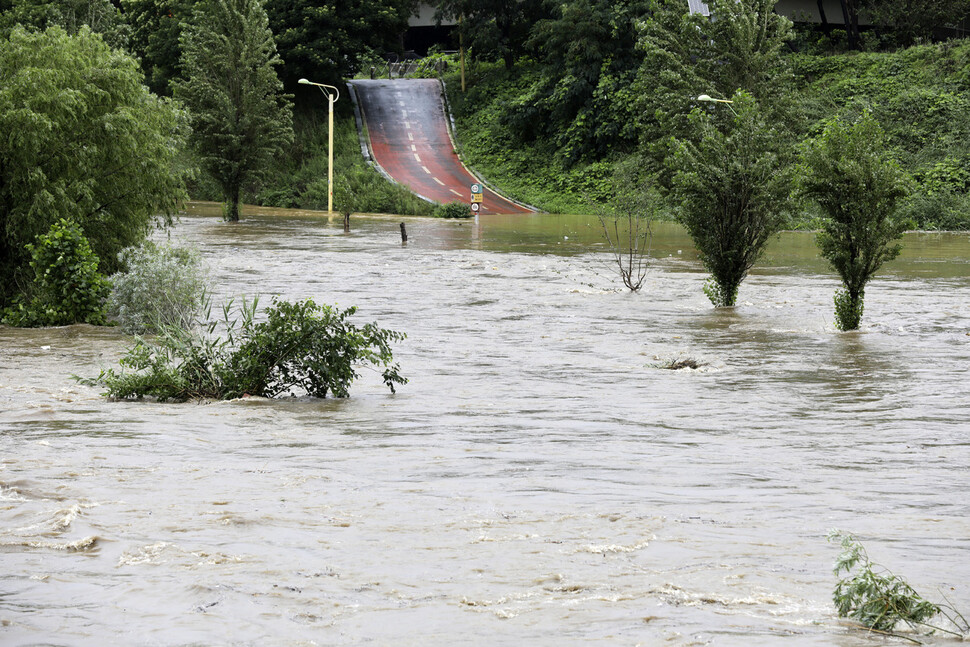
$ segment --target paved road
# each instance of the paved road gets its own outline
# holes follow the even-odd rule
[[[357,92],[370,139],[371,149],[376,162],[395,180],[420,195],[442,203],[455,201],[470,202],[470,185],[478,181],[460,162],[449,136],[440,94],[441,86],[436,79],[399,79],[395,80],[355,80],[353,84]],[[486,189],[481,210],[483,214],[532,213],[531,209],[520,206]]]

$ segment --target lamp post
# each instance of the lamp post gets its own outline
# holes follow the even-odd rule
[[[706,94],[702,94],[696,97],[696,101],[706,102],[721,103],[728,104],[728,106],[735,115],[737,114],[732,105],[734,102],[733,100],[721,99],[717,99],[710,96]]]
[[[297,83],[301,84],[310,85],[319,87],[324,94],[328,96],[329,110],[329,136],[328,159],[328,214],[332,214],[333,182],[333,126],[334,104],[339,98],[339,89],[334,86],[312,82],[304,78],[300,78]]]

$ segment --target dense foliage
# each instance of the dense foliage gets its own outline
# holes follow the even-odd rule
[[[266,176],[293,137],[291,107],[274,68],[282,62],[277,55],[273,36],[260,0],[204,0],[196,6],[191,24],[187,26],[181,37],[183,78],[174,84],[175,95],[189,108],[193,128],[192,137],[203,169],[214,178],[221,188],[227,221],[238,221],[240,196],[243,186]]]
[[[662,0],[644,25],[639,44],[644,53],[644,62],[639,71],[639,83],[642,141],[655,169],[660,171],[664,186],[669,185],[669,176],[663,172],[664,161],[670,153],[671,137],[691,138],[695,126],[689,117],[699,95],[707,95],[726,100],[740,90],[753,97],[767,120],[785,127],[775,129],[775,137],[785,137],[789,121],[791,77],[789,61],[783,54],[786,43],[792,38],[791,21],[773,12],[775,0],[709,0],[710,18],[688,12],[687,0]]]
[[[275,300],[263,311],[266,320],[256,321],[257,302],[244,303],[237,313],[231,313],[231,303],[224,306],[221,320],[207,322],[202,331],[178,325],[164,327],[159,335],[151,339],[138,338],[122,359],[120,370],[106,369],[95,379],[78,379],[83,383],[106,387],[108,397],[127,399],[149,396],[162,401],[183,401],[191,399],[231,399],[246,396],[270,397],[303,394],[313,397],[348,397],[350,387],[362,365],[380,368],[384,383],[393,393],[396,385],[406,383],[393,359],[390,343],[405,339],[405,334],[379,328],[374,322],[358,327],[348,321],[357,309],[342,310],[308,300],[292,302]],[[214,334],[218,328],[224,329],[224,336]]]
[[[176,163],[183,140],[184,116],[171,102],[152,96],[144,86],[136,60],[111,48],[84,26],[75,37],[56,26],[39,33],[29,33],[17,27],[7,39],[0,39],[0,188],[0,306],[7,304],[27,279],[28,252],[25,247],[63,217],[78,224],[106,272],[114,269],[118,251],[140,241],[161,214],[171,213],[184,197],[182,174]]]
[[[124,47],[128,41],[130,29],[117,7],[109,0],[0,0],[0,37],[9,37],[15,27],[19,26],[29,31],[43,31],[52,26],[61,27],[70,34],[75,35],[85,26],[97,33],[112,47]]]
[[[30,266],[33,271],[33,279],[26,289],[3,314],[2,323],[23,327],[57,326],[84,323],[103,325],[105,321],[105,303],[110,287],[98,270],[99,261],[76,223],[62,219],[52,225],[48,233],[38,237],[35,244],[25,246],[31,256]]]
[[[124,12],[124,16],[131,32],[129,47],[139,58],[149,86],[156,94],[169,94],[170,84],[178,75],[181,56],[180,38],[185,24],[190,20],[195,0],[119,0]]]
[[[111,292],[107,305],[109,315],[118,321],[123,332],[130,334],[158,332],[167,326],[191,327],[200,313],[206,293],[207,277],[199,253],[193,249],[147,242],[142,245],[124,250],[119,257],[124,270],[111,277]]]
[[[289,87],[298,79],[304,77],[319,83],[337,84],[346,78],[352,78],[366,58],[375,52],[382,55],[387,51],[400,51],[400,36],[406,28],[408,19],[416,5],[415,0],[356,0],[352,2],[338,2],[334,0],[268,0],[266,4],[270,27],[275,35],[278,48],[285,65],[281,72]]]
[[[547,16],[546,9],[542,0],[436,0],[437,14],[440,18],[448,18],[460,22],[459,29],[464,47],[474,50],[477,56],[489,61],[502,60],[506,69],[511,69],[516,59],[524,53],[531,29],[537,21]]]
[[[636,24],[648,13],[650,2],[643,0],[574,0],[555,7],[553,17],[538,22],[533,28],[529,44],[535,50],[541,71],[510,107],[506,120],[515,135],[525,142],[544,137],[552,137],[564,162],[570,165],[582,159],[597,159],[620,152],[629,152],[634,149],[638,139],[634,82],[642,58],[637,49]]]
[[[761,255],[771,236],[780,231],[787,221],[791,180],[791,166],[785,158],[784,137],[778,133],[776,125],[768,120],[753,97],[739,92],[728,106],[718,106],[716,110],[728,112],[734,118],[726,122],[701,109],[692,111],[691,120],[695,125],[696,143],[692,139],[674,140],[674,152],[667,162],[673,174],[671,193],[677,206],[676,216],[689,233],[712,280],[706,291],[714,306],[733,306],[741,283]]]
[[[896,217],[899,202],[906,194],[907,178],[887,149],[884,132],[867,111],[852,124],[839,119],[831,120],[821,135],[805,147],[801,187],[803,194],[818,204],[824,214],[817,240],[821,253],[839,274],[844,288],[836,294],[836,326],[842,330],[858,329],[862,317],[865,286],[884,263],[893,259],[899,254],[902,246],[897,243],[909,223]]]

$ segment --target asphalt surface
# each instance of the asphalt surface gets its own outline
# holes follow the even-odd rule
[[[471,184],[479,182],[462,164],[455,151],[448,131],[439,81],[431,79],[398,79],[394,80],[357,80],[353,81],[367,127],[373,159],[395,180],[419,195],[443,203],[458,201],[471,204]],[[517,205],[485,188],[480,214],[532,213],[531,209]]]

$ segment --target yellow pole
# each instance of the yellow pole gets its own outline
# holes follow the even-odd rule
[[[334,117],[334,99],[333,94],[328,93],[329,105],[329,147],[328,170],[328,215],[332,215],[333,185],[333,133],[334,125],[333,121]]]
[[[332,216],[333,180],[333,141],[334,119],[334,104],[339,98],[339,89],[334,86],[312,82],[304,78],[300,78],[297,83],[308,85],[318,86],[328,97],[329,111],[329,138],[328,161],[328,214]]]

